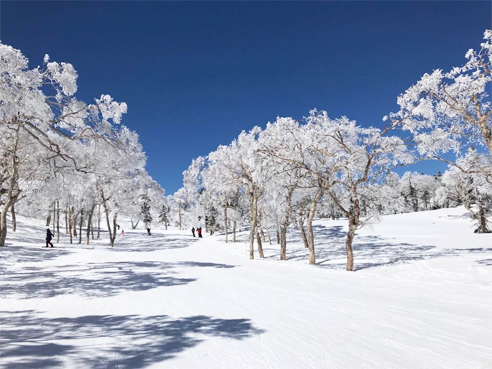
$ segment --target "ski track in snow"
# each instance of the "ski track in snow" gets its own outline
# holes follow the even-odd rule
[[[20,217],[18,231],[8,234],[7,246],[0,249],[0,368],[314,368],[441,368],[451,369],[492,368],[492,235],[474,235],[462,208],[384,217],[382,224],[358,231],[354,246],[356,273],[345,272],[344,236],[345,222],[320,220],[315,223],[318,266],[307,265],[307,254],[295,229],[289,233],[288,261],[279,261],[279,246],[264,243],[266,259],[250,261],[245,249],[245,233],[238,233],[238,242],[225,244],[223,235],[193,239],[189,231],[155,230],[150,238],[143,230],[128,231],[111,249],[104,237],[88,245],[70,244],[65,235],[54,249],[42,249],[44,228],[40,222]]]

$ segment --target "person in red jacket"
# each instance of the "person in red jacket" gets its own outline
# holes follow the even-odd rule
[[[198,237],[201,238],[202,238],[202,231],[201,227],[198,227],[197,229]]]

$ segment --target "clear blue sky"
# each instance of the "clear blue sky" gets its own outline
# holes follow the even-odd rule
[[[479,48],[485,28],[492,28],[492,2],[415,1],[315,2],[150,2],[109,1],[105,2],[63,1],[49,2],[1,1],[0,40],[20,50],[30,59],[31,68],[42,64],[43,54],[48,53],[53,61],[71,62],[79,73],[79,98],[89,102],[104,92],[128,104],[129,110],[122,122],[137,133],[148,157],[147,171],[171,195],[182,185],[182,173],[195,157],[206,155],[222,144],[229,144],[240,132],[273,120],[278,116],[304,117],[311,108],[326,109],[331,117],[346,115],[363,126],[380,125],[382,116],[397,109],[395,98],[424,74],[438,68],[445,69],[464,63],[464,54],[470,48]],[[443,166],[428,164],[416,170],[433,173]]]

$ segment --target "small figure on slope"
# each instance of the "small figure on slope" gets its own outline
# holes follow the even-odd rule
[[[47,245],[51,245],[49,246],[54,247],[52,243],[51,242],[51,241],[53,237],[53,235],[49,228],[47,229],[46,240],[46,246],[44,247],[50,247]]]
[[[193,237],[195,237],[195,228],[194,227],[190,230],[192,231]]]
[[[151,235],[151,231],[150,228],[147,228],[148,235],[150,236]]]
[[[197,229],[198,237],[201,238],[202,238],[202,231],[201,227],[198,227]]]

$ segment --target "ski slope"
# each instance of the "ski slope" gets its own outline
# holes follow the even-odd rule
[[[474,234],[464,208],[385,216],[381,223],[358,232],[354,247],[356,272],[345,272],[344,221],[319,220],[315,223],[318,266],[307,265],[307,252],[302,245],[297,230],[289,232],[288,261],[279,261],[278,245],[265,243],[265,259],[248,260],[244,233],[240,234],[238,242],[225,244],[223,235],[193,238],[190,231],[157,230],[149,237],[144,230],[131,231],[124,223],[125,236],[111,249],[104,238],[88,246],[68,243],[66,237],[52,249],[43,249],[45,228],[42,223],[21,217],[17,233],[9,233],[7,246],[0,249],[0,368],[344,368],[447,368],[492,368],[492,235]]]

